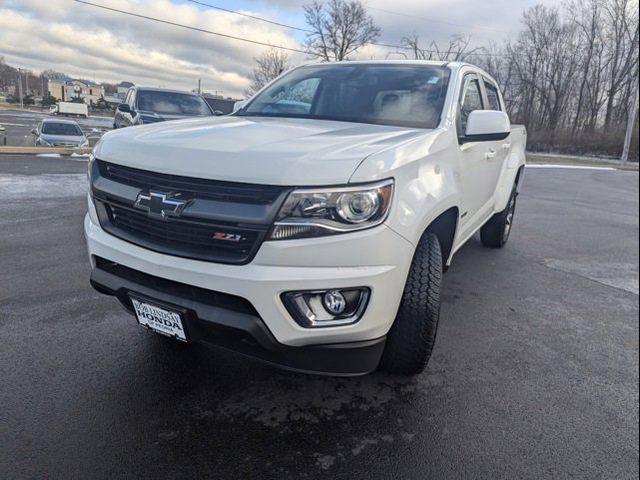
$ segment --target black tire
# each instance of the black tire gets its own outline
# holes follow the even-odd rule
[[[515,212],[517,197],[517,185],[514,186],[506,208],[501,212],[496,213],[481,229],[481,239],[483,246],[491,248],[501,248],[507,243],[512,229]]]
[[[388,334],[380,365],[381,369],[393,374],[414,375],[423,372],[431,356],[435,342],[440,312],[440,295],[443,267],[441,248],[437,236],[431,233],[425,233],[416,249],[396,318]]]

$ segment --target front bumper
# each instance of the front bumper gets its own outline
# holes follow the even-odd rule
[[[106,293],[131,290],[184,308],[189,300],[179,295],[175,298],[159,298],[156,288],[147,286],[142,281],[129,286],[127,274],[116,279],[104,275],[96,265],[96,257],[153,277],[208,291],[239,297],[251,305],[255,312],[254,316],[272,341],[258,341],[253,327],[248,330],[260,346],[271,353],[264,359],[291,368],[331,373],[331,368],[321,368],[323,363],[332,364],[331,358],[336,357],[336,367],[358,363],[349,351],[361,353],[369,349],[375,353],[376,365],[384,344],[384,337],[395,319],[414,248],[409,242],[384,225],[360,232],[315,239],[264,242],[252,262],[246,265],[228,265],[176,257],[148,250],[112,236],[100,228],[91,200],[85,220],[85,234],[94,272],[92,278],[93,285]],[[351,287],[370,287],[371,295],[366,311],[357,323],[343,326],[319,328],[303,328],[293,320],[279,298],[284,291]],[[238,317],[219,311],[203,311],[201,307],[193,309],[199,320],[220,326],[237,327]],[[326,355],[318,354],[324,360],[311,366],[287,361],[287,357],[300,359],[314,356],[308,352],[333,352]],[[353,373],[365,373],[375,368],[368,364],[364,370],[359,366]],[[335,352],[345,353],[345,358]]]
[[[385,337],[367,341],[290,347],[279,343],[250,304],[240,298],[208,291],[142,273],[94,256],[95,265],[91,275],[91,284],[100,293],[116,296],[125,308],[133,314],[130,294],[172,306],[184,312],[183,321],[190,342],[203,342],[225,348],[283,368],[301,372],[345,376],[366,374],[376,369],[384,348]]]

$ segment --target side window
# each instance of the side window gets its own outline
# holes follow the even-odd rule
[[[495,85],[485,80],[484,83],[487,96],[488,103],[487,107],[491,110],[502,110],[499,97],[498,91]]]
[[[130,92],[129,100],[128,102],[132,110],[136,109],[135,108],[135,104],[136,100],[135,101],[136,93],[136,92],[133,88]]]
[[[465,81],[460,102],[459,127],[458,133],[460,136],[465,134],[468,117],[471,112],[477,110],[482,110],[483,108],[482,98],[479,80],[475,77],[468,77]]]
[[[127,92],[127,93],[123,102],[123,103],[130,104],[130,101],[133,89],[129,89]]]

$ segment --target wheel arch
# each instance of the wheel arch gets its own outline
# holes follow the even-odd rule
[[[449,262],[458,226],[459,214],[459,209],[456,205],[449,208],[433,219],[422,234],[431,233],[435,234],[439,241],[442,253],[443,267],[445,270]]]

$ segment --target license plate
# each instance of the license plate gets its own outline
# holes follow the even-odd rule
[[[131,297],[132,304],[139,324],[147,327],[161,334],[176,338],[183,341],[187,341],[186,335],[182,320],[180,313],[163,308]]]

